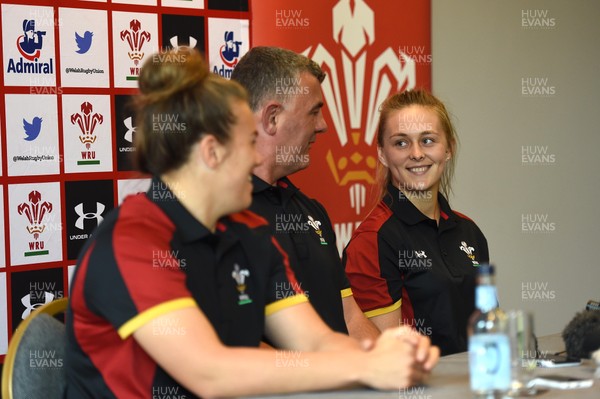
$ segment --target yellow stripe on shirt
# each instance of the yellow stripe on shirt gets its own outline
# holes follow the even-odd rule
[[[150,308],[139,314],[122,325],[118,330],[119,336],[123,339],[127,338],[138,329],[152,320],[158,317],[173,311],[189,307],[198,307],[194,299],[189,297],[171,300]]]
[[[273,302],[269,304],[265,307],[265,315],[270,316],[276,312],[291,306],[309,301],[305,294],[298,294],[293,296],[292,296]]]
[[[351,296],[353,296],[353,293],[351,288],[348,288],[341,290],[341,297],[344,298]]]
[[[391,305],[386,307],[380,308],[365,312],[364,313],[367,318],[378,316],[389,313],[398,309],[400,309],[402,301],[402,299]]]

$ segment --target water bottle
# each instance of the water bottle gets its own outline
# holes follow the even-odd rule
[[[498,306],[496,287],[494,281],[494,265],[483,264],[478,267],[477,284],[475,294],[475,303],[476,309],[469,321],[468,329],[469,341],[469,363],[471,391],[478,397],[485,398],[503,398],[509,390],[511,382],[511,362],[510,345],[505,314]]]

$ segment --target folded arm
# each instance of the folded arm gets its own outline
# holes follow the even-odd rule
[[[413,334],[408,334],[400,329],[390,330],[379,339],[373,349],[367,352],[360,349],[356,341],[328,329],[308,303],[301,303],[281,310],[266,318],[266,332],[270,339],[284,350],[265,350],[257,348],[228,347],[222,344],[209,322],[200,310],[195,307],[182,309],[160,316],[136,330],[132,335],[146,352],[170,375],[197,395],[208,398],[332,389],[364,385],[380,389],[396,389],[420,382],[437,361],[436,348],[431,348]],[[152,327],[153,323],[171,323],[174,319],[186,334],[180,335],[156,335]],[[421,352],[427,352],[429,361],[426,365],[418,360]]]

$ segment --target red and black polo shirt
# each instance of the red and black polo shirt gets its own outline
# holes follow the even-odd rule
[[[265,220],[250,212],[239,213],[221,220],[214,234],[194,218],[177,200],[171,191],[159,179],[153,179],[151,187],[147,193],[129,197],[104,220],[83,249],[74,275],[67,318],[68,352],[66,362],[68,398],[149,398],[167,392],[178,397],[194,397],[169,376],[145,353],[132,336],[137,329],[172,311],[188,307],[198,307],[209,320],[223,343],[230,346],[258,346],[263,334],[265,316],[291,305],[307,301],[306,296],[294,288],[298,286],[287,260],[287,255],[268,233]],[[174,318],[172,323],[152,324],[157,334],[186,334]]]
[[[446,199],[440,194],[438,198],[441,212],[439,223],[423,215],[394,185],[389,185],[386,196],[361,224],[355,232],[344,252],[343,261],[357,303],[368,317],[381,315],[401,308],[403,323],[410,325],[423,334],[429,336],[434,344],[440,347],[443,355],[467,351],[467,322],[474,309],[474,294],[477,265],[489,262],[487,240],[474,222],[460,213],[452,211]]]
[[[306,196],[287,178],[280,179],[274,187],[253,175],[253,200],[250,210],[265,218],[269,223],[272,232],[290,258],[290,263],[303,291],[307,293],[310,302],[320,316],[331,329],[338,332],[348,333],[343,313],[342,298],[353,294],[344,271],[336,244],[336,237],[327,212],[319,202]]]

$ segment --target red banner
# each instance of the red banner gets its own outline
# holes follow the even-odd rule
[[[329,127],[328,133],[319,136],[311,151],[311,167],[294,175],[291,179],[306,193],[323,203],[333,220],[340,252],[350,238],[353,231],[366,216],[376,201],[374,187],[377,158],[375,144],[379,105],[393,92],[420,87],[430,89],[431,80],[430,7],[429,0],[395,1],[336,0],[304,1],[259,0],[252,2],[252,42],[254,46],[269,45],[284,47],[305,54],[320,64],[328,74],[322,86],[325,103],[324,115]]]

